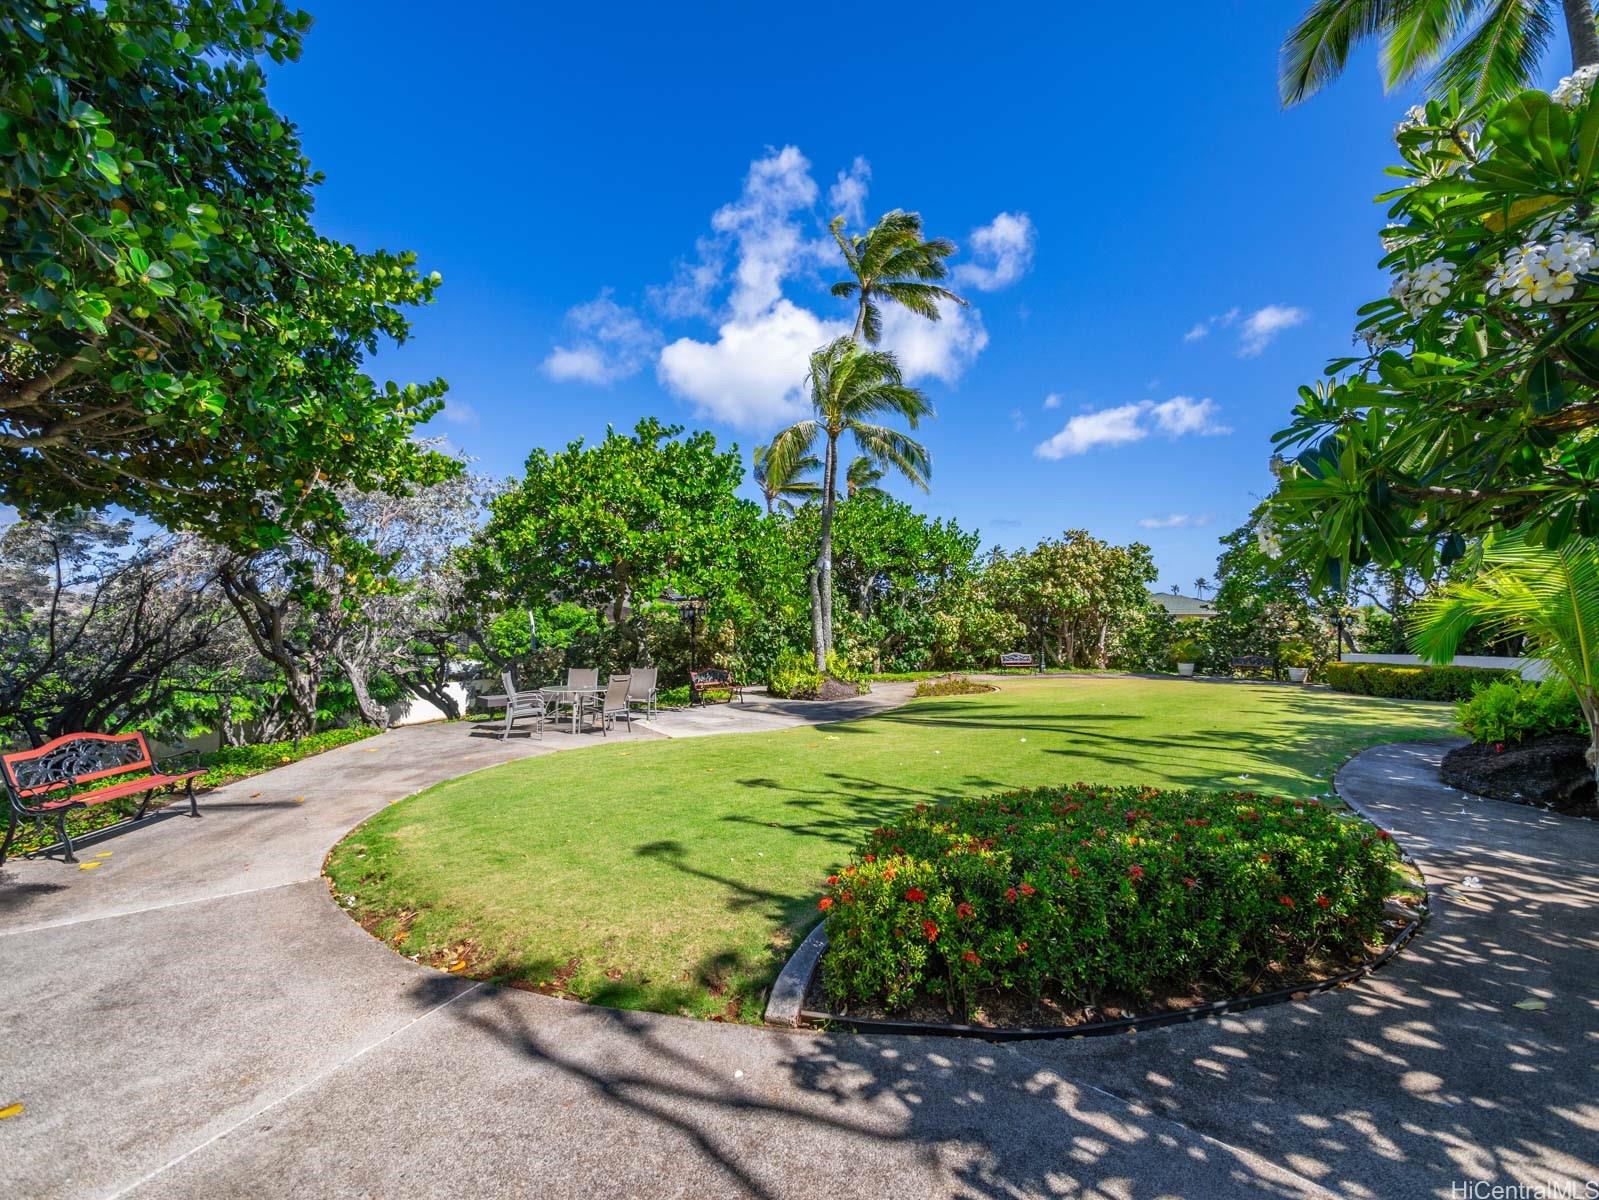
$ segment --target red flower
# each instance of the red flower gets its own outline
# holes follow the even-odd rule
[[[926,895],[920,888],[911,887],[905,894],[905,900],[912,902],[920,902],[925,901]]]
[[[1197,880],[1192,877],[1184,877],[1183,884],[1184,882],[1185,887],[1191,890],[1197,885]]]
[[[1016,903],[1018,894],[1016,887],[1011,887],[1007,889],[1005,894],[1007,899],[1010,903]]]
[[[876,854],[866,854],[864,857],[864,862],[871,863],[876,861]]]
[[[1493,749],[1496,754],[1504,753],[1504,742],[1497,742],[1493,744]]]
[[[1323,909],[1330,907],[1331,901],[1324,895],[1318,895],[1316,898],[1316,904]]]
[[[1028,941],[1017,941],[1017,954],[1024,954],[1027,952],[1029,945]]]
[[[1032,896],[1037,890],[1031,885],[1025,882],[1020,885],[1020,891],[1025,896]]]
[[[922,923],[922,928],[927,941],[932,942],[936,940],[939,931],[937,925],[931,920],[924,920]]]
[[[1293,910],[1296,906],[1294,900],[1289,896],[1285,894],[1279,897],[1279,903],[1283,906]]]
[[[961,919],[969,919],[975,914],[972,906],[968,903],[963,902],[957,905],[956,914]]]
[[[1388,831],[1379,829],[1377,832],[1377,837],[1381,840],[1386,841],[1390,839],[1390,835]]]
[[[1081,873],[1079,868],[1075,866],[1072,866],[1068,869],[1072,878],[1079,878]]]
[[[827,877],[827,881],[828,886],[836,886],[839,881],[839,877],[835,874]]]
[[[885,869],[882,876],[887,880],[892,880],[897,875],[897,870],[892,866],[885,867]]]
[[[1264,864],[1269,864],[1272,860],[1270,854],[1266,853],[1259,854],[1259,861]]]
[[[968,949],[962,953],[962,960],[970,964],[975,965],[980,963],[980,958],[975,951]]]
[[[825,912],[833,906],[833,900],[829,897],[824,897],[819,902],[818,906],[820,910]]]
[[[840,894],[840,899],[843,904],[848,905],[852,903],[854,898],[853,892],[849,890],[845,890]]]
[[[1143,877],[1144,871],[1141,866],[1136,864],[1129,868],[1129,875],[1134,882],[1138,881]]]

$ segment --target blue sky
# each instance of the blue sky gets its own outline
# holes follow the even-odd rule
[[[1071,527],[1153,546],[1163,588],[1213,574],[1217,536],[1238,524],[1269,486],[1269,435],[1286,421],[1296,387],[1349,347],[1355,307],[1385,290],[1376,235],[1391,126],[1414,96],[1384,96],[1369,52],[1331,89],[1289,113],[1275,99],[1276,49],[1298,5],[1239,2],[1076,13],[1064,4],[999,9],[926,3],[891,26],[855,5],[476,5],[467,21],[442,20],[434,4],[318,4],[302,62],[273,71],[270,92],[327,178],[317,205],[323,230],[366,247],[410,248],[446,282],[405,348],[379,356],[381,376],[448,379],[452,401],[433,427],[495,475],[518,473],[527,452],[656,414],[751,448],[797,414],[805,352],[851,315],[825,288],[839,273],[822,240],[835,211],[920,210],[929,232],[958,242],[957,284],[973,305],[936,326],[892,320],[888,340],[939,410],[923,433],[935,460],[931,494],[913,502],[1010,547]]]

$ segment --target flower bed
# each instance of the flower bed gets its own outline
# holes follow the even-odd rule
[[[1396,890],[1396,853],[1385,833],[1322,802],[1240,793],[1168,792],[1077,785],[917,806],[893,827],[875,830],[852,863],[830,879],[819,905],[827,916],[829,944],[821,979],[830,1003],[842,1010],[857,1006],[894,1013],[934,1000],[963,1015],[998,994],[1048,998],[1055,1009],[1101,1004],[1106,999],[1245,991],[1263,976],[1288,977],[1313,959],[1361,956],[1378,932],[1386,900]]]
[[[921,681],[914,690],[915,698],[981,694],[996,691],[992,685],[975,682],[963,676],[945,676],[939,678]]]

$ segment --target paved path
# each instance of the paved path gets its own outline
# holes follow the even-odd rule
[[[29,1197],[596,1197],[1275,1196],[1381,1198],[1448,1194],[1454,1179],[1533,1184],[1599,1177],[1599,921],[1599,825],[1453,794],[1431,780],[1438,747],[1381,747],[1343,768],[1339,789],[1397,832],[1434,883],[1434,921],[1397,963],[1369,982],[1329,995],[1233,1018],[1113,1039],[1004,1046],[927,1039],[799,1034],[608,1011],[462,981],[408,963],[338,912],[316,871],[340,833],[384,801],[461,771],[554,746],[469,740],[459,725],[400,731],[222,790],[201,822],[177,818],[102,845],[114,854],[91,873],[39,861],[0,868],[0,1104],[25,1103],[23,1115],[0,1122],[0,1193]],[[1487,886],[1456,896],[1448,888],[1470,873]]]

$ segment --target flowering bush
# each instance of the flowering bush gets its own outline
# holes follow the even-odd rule
[[[1599,537],[1599,436],[1599,105],[1592,96],[1597,70],[1585,67],[1547,94],[1533,89],[1507,99],[1462,104],[1450,98],[1413,109],[1396,128],[1399,187],[1378,199],[1390,203],[1381,264],[1393,274],[1389,295],[1364,306],[1356,333],[1365,352],[1328,363],[1329,384],[1301,388],[1293,423],[1275,439],[1298,456],[1283,464],[1276,506],[1282,527],[1301,530],[1295,556],[1323,564],[1320,581],[1336,581],[1349,566],[1407,563],[1425,570],[1461,556],[1470,539],[1497,528],[1525,527],[1534,545],[1558,546],[1573,536]]]
[[[1155,789],[1093,787],[1080,783],[1068,788],[1034,790],[916,807],[894,826],[873,831],[854,861],[830,879],[820,905],[829,926],[823,984],[834,1003],[880,1004],[892,1010],[931,994],[968,1008],[981,989],[1019,989],[1034,996],[1050,990],[1076,1003],[1108,993],[1147,996],[1157,989],[1214,981],[1236,989],[1271,963],[1296,964],[1317,948],[1355,952],[1376,933],[1385,900],[1393,889],[1394,850],[1385,832],[1321,802],[1241,793],[1162,792]]]

